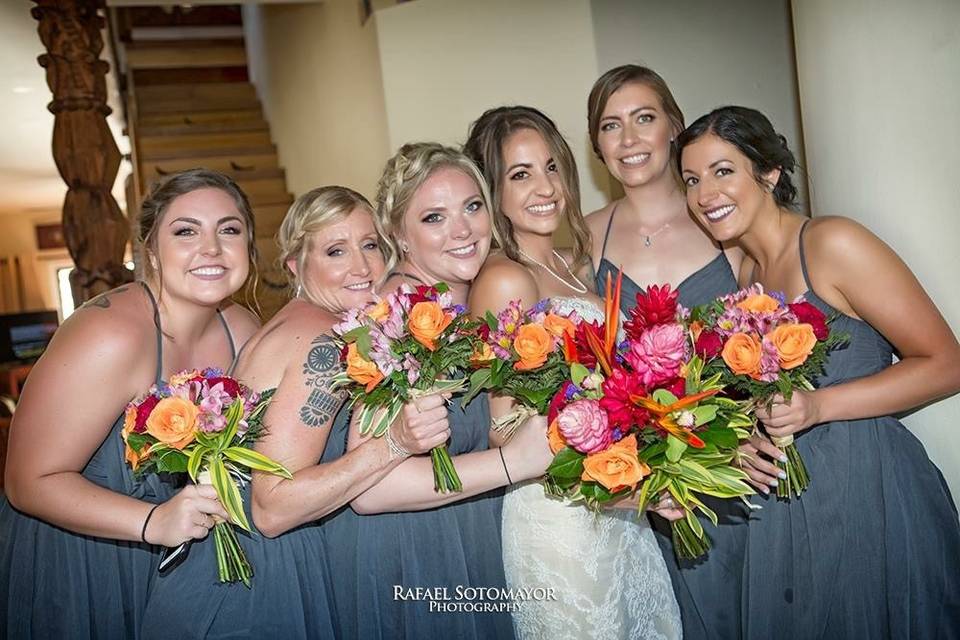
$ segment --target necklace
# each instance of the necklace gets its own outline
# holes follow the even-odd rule
[[[557,280],[574,291],[580,294],[586,294],[589,290],[572,271],[563,256],[553,249],[553,255],[561,261],[571,278],[578,284],[580,288],[578,288],[563,278],[547,265],[540,262],[529,256],[518,247],[518,252],[528,261],[544,269]]]
[[[652,238],[656,237],[660,233],[670,227],[670,222],[666,222],[659,228],[651,234],[644,234],[644,246],[649,248],[652,244]]]

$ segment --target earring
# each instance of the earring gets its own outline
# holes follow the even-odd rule
[[[297,285],[294,295],[295,298],[300,298],[302,293],[303,288],[302,287],[302,283],[298,282]]]
[[[402,242],[400,248],[403,253],[407,253],[409,250],[409,248],[406,242]]]
[[[151,253],[147,255],[152,269],[155,271],[158,269],[158,262],[156,256]]]

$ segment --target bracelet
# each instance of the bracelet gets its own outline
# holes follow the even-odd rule
[[[512,485],[513,483],[508,470],[505,460],[503,452],[502,447],[498,447],[498,449],[501,460],[506,477],[508,481],[508,485]]]
[[[390,461],[399,458],[406,458],[412,456],[411,452],[407,450],[394,440],[392,434],[392,429],[388,428],[384,433],[384,437],[390,454]]]
[[[141,534],[141,538],[142,542],[146,544],[151,544],[146,541],[145,537],[145,533],[149,522],[156,509],[161,505],[156,503],[150,510],[143,523]]]

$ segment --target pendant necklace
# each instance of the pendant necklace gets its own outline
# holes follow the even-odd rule
[[[518,247],[517,250],[520,255],[530,262],[542,268],[567,287],[580,294],[586,294],[589,290],[583,283],[572,271],[563,256],[554,249],[552,254],[561,261],[571,278],[578,284],[580,288],[578,288],[563,278],[547,265],[540,262],[528,255]]]

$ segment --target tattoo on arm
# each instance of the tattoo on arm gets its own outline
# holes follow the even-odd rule
[[[96,307],[107,310],[111,305],[110,297],[117,294],[122,293],[128,290],[129,286],[123,286],[116,289],[106,292],[96,296],[81,306],[85,308]]]
[[[341,367],[339,349],[329,336],[322,334],[315,338],[311,344],[311,348],[303,365],[303,374],[305,378],[305,385],[310,391],[308,398],[300,409],[299,415],[302,423],[309,427],[322,427],[336,415],[345,397],[344,392],[331,392],[330,387],[333,378]]]

